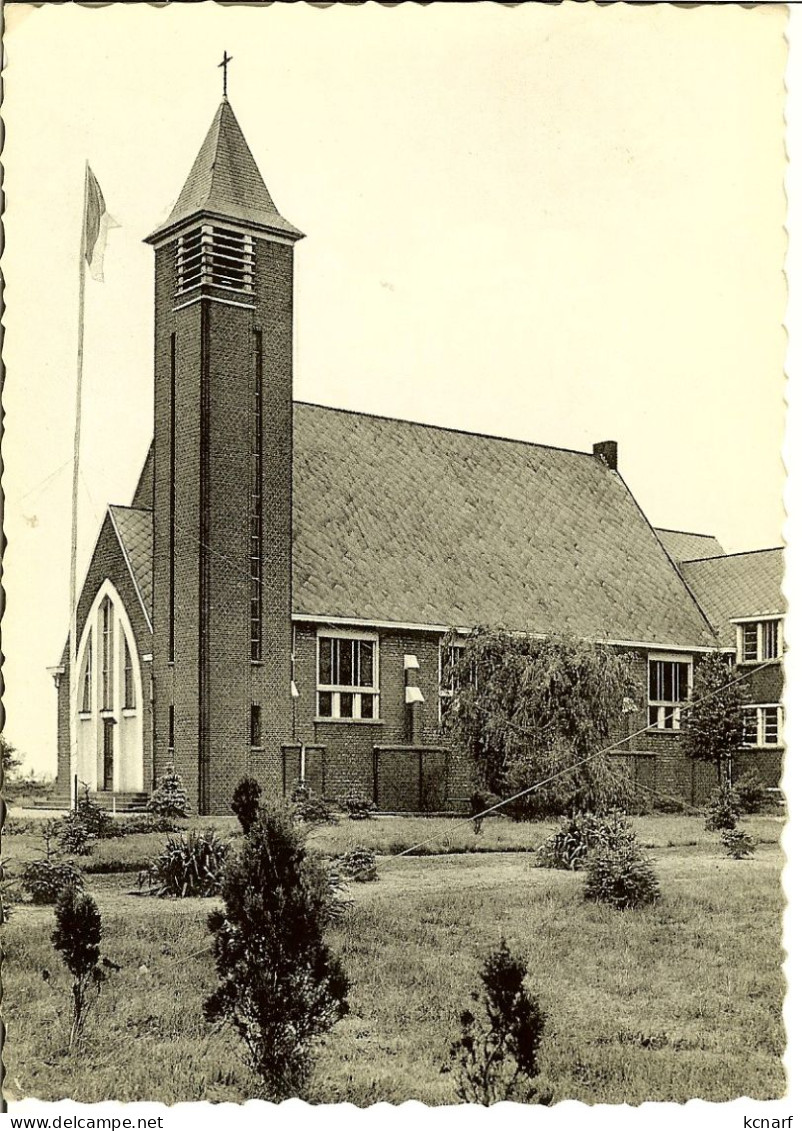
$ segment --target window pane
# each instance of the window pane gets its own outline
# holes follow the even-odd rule
[[[250,715],[250,740],[252,746],[261,746],[261,710],[260,705],[252,704]]]
[[[764,709],[764,733],[763,737],[765,745],[777,745],[779,742],[779,711],[777,707],[768,707]]]
[[[677,663],[675,666],[677,670],[677,692],[674,701],[681,702],[687,700],[688,696],[689,670],[689,665],[685,663]]]
[[[339,673],[337,681],[338,685],[347,686],[355,686],[354,655],[356,641],[344,639],[341,639],[336,642],[339,646]]]
[[[744,710],[743,733],[743,739],[744,745],[752,746],[757,745],[758,736],[757,727],[757,710],[753,708]]]
[[[778,644],[779,638],[778,625],[778,621],[768,621],[763,624],[763,654],[762,658],[765,660],[773,659],[778,657]]]
[[[758,629],[757,624],[747,624],[742,627],[743,653],[742,657],[744,661],[753,661],[757,659],[758,652],[757,651]]]
[[[340,693],[340,718],[352,718],[354,714],[354,697],[353,693],[347,692]]]
[[[649,725],[654,727],[659,725],[660,720],[659,713],[659,708],[655,706],[650,706],[649,711]]]
[[[374,662],[374,641],[359,641],[359,686],[364,687],[372,687],[374,684],[373,676]]]
[[[649,665],[649,696],[650,700],[655,701],[662,699],[663,675],[663,662],[652,660]]]
[[[319,673],[318,682],[322,685],[330,685],[333,683],[332,674],[332,648],[334,641],[330,638],[321,637],[319,641]]]
[[[320,692],[318,696],[318,713],[319,717],[331,718],[333,713],[332,708],[332,692]]]
[[[361,718],[366,719],[373,719],[375,716],[375,704],[376,696],[364,693],[361,696]]]

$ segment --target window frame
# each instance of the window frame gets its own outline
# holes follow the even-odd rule
[[[84,652],[83,667],[81,675],[81,703],[79,714],[88,716],[92,714],[93,710],[94,674],[94,632],[90,629]]]
[[[447,648],[449,652],[453,651],[464,652],[466,643],[452,640],[447,643],[445,637],[438,640],[438,721],[441,726],[450,712],[450,706],[458,689],[456,686],[445,687],[443,682],[444,672],[444,652]],[[449,704],[447,709],[445,704]]]
[[[347,629],[319,628],[316,637],[316,721],[327,723],[375,724],[381,722],[380,711],[380,642],[378,633]],[[358,643],[367,642],[372,644],[373,658],[372,685],[322,683],[321,678],[321,642],[326,640],[349,641]],[[353,696],[353,715],[341,715],[342,697],[345,693]],[[362,696],[370,696],[373,702],[372,716],[362,717]],[[331,695],[331,714],[322,714],[321,709],[321,695]]]
[[[682,728],[682,711],[691,699],[693,686],[693,655],[684,653],[649,652],[647,659],[647,722],[650,733],[679,733]],[[663,663],[682,664],[688,667],[686,695],[686,699],[653,699],[651,694],[652,686],[651,663]],[[652,721],[652,710],[656,708],[656,721]]]
[[[778,615],[734,619],[731,623],[736,627],[736,664],[743,666],[767,663],[781,663],[784,649],[783,617]],[[756,628],[756,635],[755,654],[754,658],[746,658],[744,641],[746,629]],[[773,655],[766,655],[766,630],[769,625],[776,625],[776,649]]]
[[[748,703],[742,705],[742,712],[745,717],[750,712],[755,712],[755,742],[745,742],[745,724],[742,736],[741,748],[745,750],[778,750],[784,748],[784,722],[782,705],[777,703]],[[777,742],[766,742],[766,711],[776,711]]]

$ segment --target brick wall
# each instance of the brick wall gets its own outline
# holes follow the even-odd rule
[[[291,635],[292,394],[292,247],[257,238],[255,304],[253,310],[205,301],[175,311],[175,244],[156,251],[156,293],[154,493],[154,650],[156,759],[161,768],[167,761],[169,707],[174,707],[175,764],[185,780],[192,804],[201,812],[226,812],[237,781],[249,771],[270,791],[281,790],[281,744],[291,739],[290,663]],[[251,661],[249,543],[252,405],[255,364],[254,330],[263,335],[263,634],[261,663]],[[170,581],[171,335],[175,334],[175,658],[169,657]],[[250,705],[262,707],[262,746],[251,748]]]

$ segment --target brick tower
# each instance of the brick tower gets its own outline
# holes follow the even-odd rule
[[[236,783],[248,771],[270,790],[280,786],[281,744],[291,739],[291,649],[293,250],[302,233],[279,215],[228,101],[224,97],[171,215],[147,240],[155,249],[155,430],[153,623],[154,747],[156,772],[174,761],[198,813],[226,812]]]

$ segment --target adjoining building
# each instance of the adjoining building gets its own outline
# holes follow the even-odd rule
[[[691,689],[694,658],[731,643],[695,564],[680,559],[722,551],[713,538],[654,531],[618,471],[617,445],[607,440],[585,453],[349,412],[293,401],[293,248],[303,234],[277,211],[228,102],[224,98],[170,218],[147,239],[155,251],[155,436],[130,506],[109,506],[80,596],[73,711],[68,647],[56,672],[59,695],[59,792],[67,798],[75,779],[122,805],[149,791],[168,764],[175,764],[199,813],[226,812],[237,780],[249,772],[271,791],[287,791],[301,777],[321,794],[339,799],[352,789],[373,797],[382,810],[460,810],[470,792],[470,767],[444,744],[439,721],[451,691],[443,677],[443,641],[450,630],[486,624],[537,634],[566,633],[622,647],[636,654],[642,694],[635,714],[622,715],[621,734],[652,727],[624,747],[634,775],[652,790],[694,797],[706,785],[681,753],[678,711]],[[763,739],[773,732],[762,703],[756,724]]]

